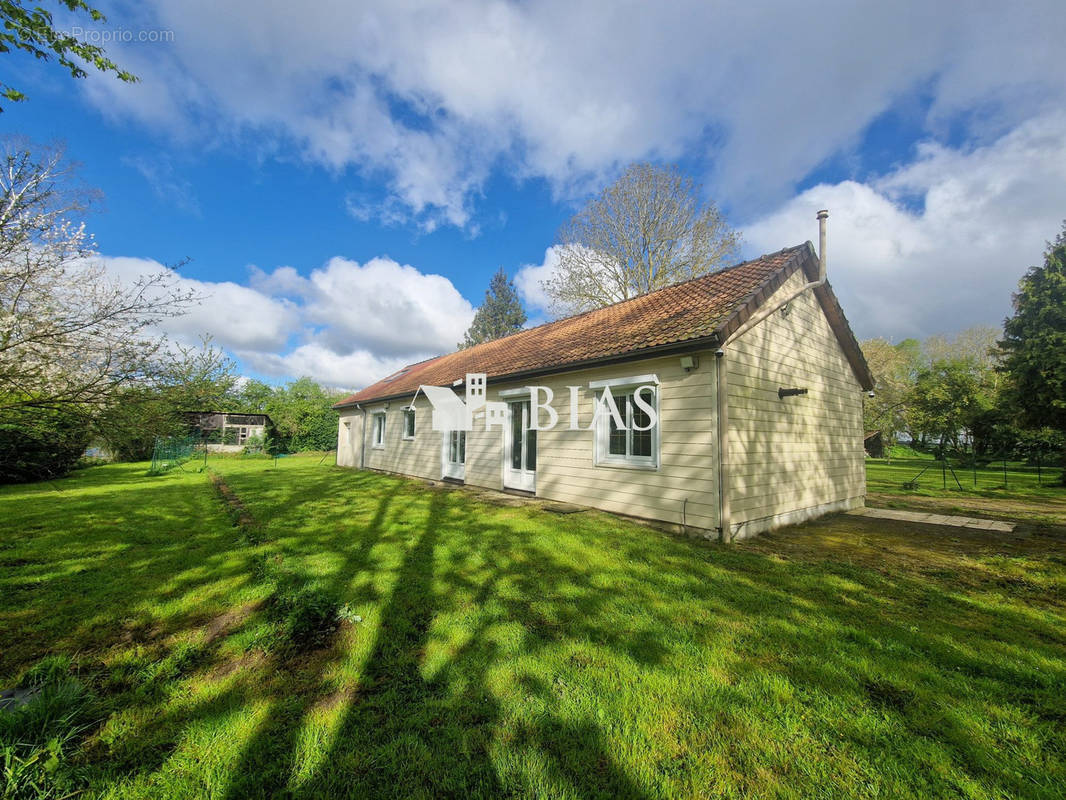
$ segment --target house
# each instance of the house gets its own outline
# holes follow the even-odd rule
[[[228,452],[238,452],[244,449],[249,439],[255,438],[263,439],[273,431],[273,423],[267,414],[244,414],[204,411],[200,412],[188,412],[182,415],[186,424],[192,433],[199,436],[209,451]]]
[[[340,401],[337,464],[518,492],[662,522],[678,529],[728,541],[865,503],[862,396],[874,383],[857,342],[825,277],[825,216],[820,212],[820,251],[809,242],[603,308],[547,324],[409,366]],[[438,400],[451,420],[434,430]],[[463,386],[470,404],[463,404],[454,390]]]

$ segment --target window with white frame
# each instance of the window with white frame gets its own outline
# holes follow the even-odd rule
[[[658,385],[645,385],[610,386],[611,394],[618,411],[618,420],[609,411],[609,407],[605,404],[598,418],[595,432],[596,462],[603,465],[627,466],[651,469],[657,468],[659,455]],[[597,404],[603,402],[603,389],[597,392]],[[655,425],[648,412],[648,408],[655,411]],[[638,392],[640,403],[634,399]],[[617,425],[620,420],[624,426]]]
[[[373,413],[372,422],[372,446],[376,448],[384,448],[385,440],[385,430],[386,414],[383,412]]]
[[[412,441],[415,437],[415,408],[405,408],[403,411],[403,439]]]

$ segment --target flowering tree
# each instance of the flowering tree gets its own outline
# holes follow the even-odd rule
[[[91,409],[105,404],[118,388],[149,379],[166,343],[149,329],[165,317],[180,314],[197,299],[192,292],[180,290],[173,270],[154,273],[125,283],[109,275],[97,260],[93,242],[80,219],[95,194],[78,186],[73,166],[65,162],[60,148],[36,148],[18,137],[0,141],[0,422],[28,409]]]

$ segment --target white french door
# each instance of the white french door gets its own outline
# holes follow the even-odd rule
[[[530,414],[531,404],[529,400],[508,402],[509,415],[505,445],[505,458],[504,481],[505,487],[531,492],[535,492],[536,450],[537,430],[530,430]]]
[[[460,480],[465,480],[466,431],[453,430],[444,432],[442,436],[442,477]]]

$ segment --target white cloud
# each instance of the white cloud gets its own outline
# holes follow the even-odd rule
[[[553,246],[546,249],[542,263],[537,265],[531,264],[522,265],[515,275],[513,280],[516,288],[528,312],[544,317],[550,313],[551,301],[541,285],[543,281],[549,280],[554,274],[559,262],[558,246]]]
[[[178,276],[176,283],[179,290],[191,290],[204,299],[198,304],[191,306],[186,314],[164,320],[160,327],[167,334],[186,344],[194,343],[204,334],[210,335],[216,343],[228,350],[275,350],[283,348],[299,322],[299,315],[291,302],[232,282],[209,282]],[[154,260],[128,257],[102,257],[101,261],[111,274],[129,284],[140,276],[166,270],[165,266]]]
[[[886,335],[897,338],[953,331],[979,324],[999,325],[1010,312],[1010,296],[1027,267],[1040,263],[1045,242],[1056,235],[1066,214],[1066,115],[1056,112],[1031,121],[988,145],[968,150],[953,150],[933,143],[921,146],[916,160],[866,185],[852,181],[812,187],[769,215],[744,227],[750,255],[816,238],[815,211],[830,208],[828,244],[829,277],[858,336]]]
[[[288,353],[236,352],[237,356],[254,370],[262,374],[276,376],[311,376],[316,380],[328,386],[349,389],[361,388],[397,371],[412,362],[405,358],[382,358],[366,350],[358,350],[342,354],[316,343],[312,343],[299,346]]]
[[[448,279],[440,275],[424,274],[409,265],[401,265],[387,258],[375,258],[363,264],[335,256],[321,268],[312,271],[308,278],[299,278],[291,268],[282,268],[270,274],[254,276],[258,286],[278,288],[284,287],[298,299],[305,323],[316,328],[318,342],[338,355],[350,352],[355,348],[363,348],[384,356],[450,351],[472,321],[474,310]]]
[[[741,211],[784,200],[796,182],[829,157],[853,146],[870,122],[902,100],[920,93],[930,98],[930,110],[915,122],[937,136],[964,121],[968,141],[989,140],[1066,100],[1059,53],[1066,25],[1059,0],[1031,0],[1005,12],[1001,3],[976,2],[962,15],[953,4],[908,0],[892,3],[839,0],[813,8],[792,2],[715,4],[692,0],[667,5],[583,0],[512,3],[499,0],[351,3],[333,0],[306,6],[257,0],[157,2],[142,8],[143,26],[174,31],[170,45],[110,46],[108,55],[143,78],[132,86],[93,73],[84,83],[92,100],[109,114],[132,116],[177,136],[217,142],[246,141],[266,151],[294,145],[303,157],[337,171],[353,166],[367,176],[383,179],[388,196],[354,204],[354,213],[368,215],[379,205],[386,218],[397,218],[399,204],[423,227],[472,225],[475,199],[495,165],[512,175],[545,177],[561,193],[584,187],[632,159],[690,155],[702,148],[713,165],[711,189],[721,201]]]
[[[268,273],[252,267],[248,286],[178,277],[179,288],[194,291],[204,299],[181,316],[166,319],[159,324],[160,332],[189,345],[205,334],[258,373],[275,377],[309,376],[335,386],[350,388],[366,385],[414,361],[451,351],[470,323],[475,311],[448,280],[384,258],[375,258],[363,264],[336,256],[305,278],[291,267],[280,267]],[[131,284],[139,276],[167,268],[153,260],[124,257],[105,257],[101,260],[113,276]]]

